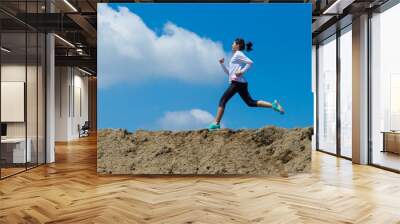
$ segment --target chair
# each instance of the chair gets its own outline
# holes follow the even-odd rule
[[[79,123],[78,126],[79,138],[83,137],[87,137],[89,134],[90,124],[89,126],[89,121],[85,121],[85,123],[80,127]]]

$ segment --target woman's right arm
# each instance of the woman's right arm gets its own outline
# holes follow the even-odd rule
[[[229,75],[229,72],[224,63],[224,58],[223,58],[219,60],[219,62],[224,72],[228,75]]]

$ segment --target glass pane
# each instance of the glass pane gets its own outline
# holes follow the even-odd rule
[[[336,37],[334,36],[319,46],[318,51],[318,114],[318,148],[321,150],[336,154]]]
[[[28,32],[27,35],[28,40],[27,43],[27,61],[27,100],[27,135],[28,151],[30,147],[30,159],[27,164],[28,168],[33,167],[37,165],[37,159],[38,155],[37,150],[38,150],[37,143],[37,134],[38,130],[37,117],[37,94],[38,87],[37,89],[38,70],[37,66],[38,60],[37,53],[38,38],[36,32]]]
[[[351,158],[352,156],[352,92],[352,34],[351,29],[341,35],[340,40],[340,98],[340,104],[341,138],[340,136],[341,144],[341,155]]]
[[[26,162],[31,160],[29,146],[27,152],[26,135],[25,103],[26,85],[26,34],[21,32],[19,33],[7,33],[3,32],[1,35],[1,43],[2,47],[1,54],[1,122],[2,125],[1,154],[2,177],[8,176],[15,173],[25,170]]]
[[[45,49],[45,35],[39,32],[38,39],[39,37],[38,54],[38,58],[39,62],[38,65],[38,76],[37,80],[38,82],[38,163],[41,164],[45,163],[45,56],[46,58]]]
[[[399,61],[400,55],[400,34],[398,31],[398,21],[400,21],[400,5],[397,5],[392,8],[380,14],[375,15],[372,19],[372,72],[371,83],[372,87],[371,98],[371,112],[372,124],[371,128],[372,140],[372,163],[393,169],[400,170],[400,113],[399,109],[400,89],[400,65]]]
[[[31,151],[30,156],[30,160],[28,160],[27,167],[29,168],[33,167],[37,165],[37,134],[38,130],[37,119],[37,75],[38,71],[37,68],[38,58],[37,56],[38,52],[37,47],[38,43],[37,31],[29,29],[27,31],[27,96],[26,102],[27,104],[27,142],[28,146],[27,149]],[[27,1],[26,12],[30,15],[38,12],[38,6],[37,1]],[[35,17],[27,17],[32,23],[36,23],[38,21],[33,21]]]

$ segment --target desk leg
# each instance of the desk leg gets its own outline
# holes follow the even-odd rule
[[[380,152],[386,152],[386,134],[385,133],[381,133],[383,134],[383,150]]]

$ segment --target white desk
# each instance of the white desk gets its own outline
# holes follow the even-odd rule
[[[26,153],[25,155],[25,138],[7,138],[3,139],[2,137],[1,142],[1,144],[6,146],[7,147],[11,146],[9,145],[14,145],[13,149],[11,150],[13,151],[12,155],[13,159],[12,158],[12,163],[20,163],[31,162],[31,148],[32,142],[30,138],[27,138],[27,142]],[[24,160],[27,159],[26,161]]]

